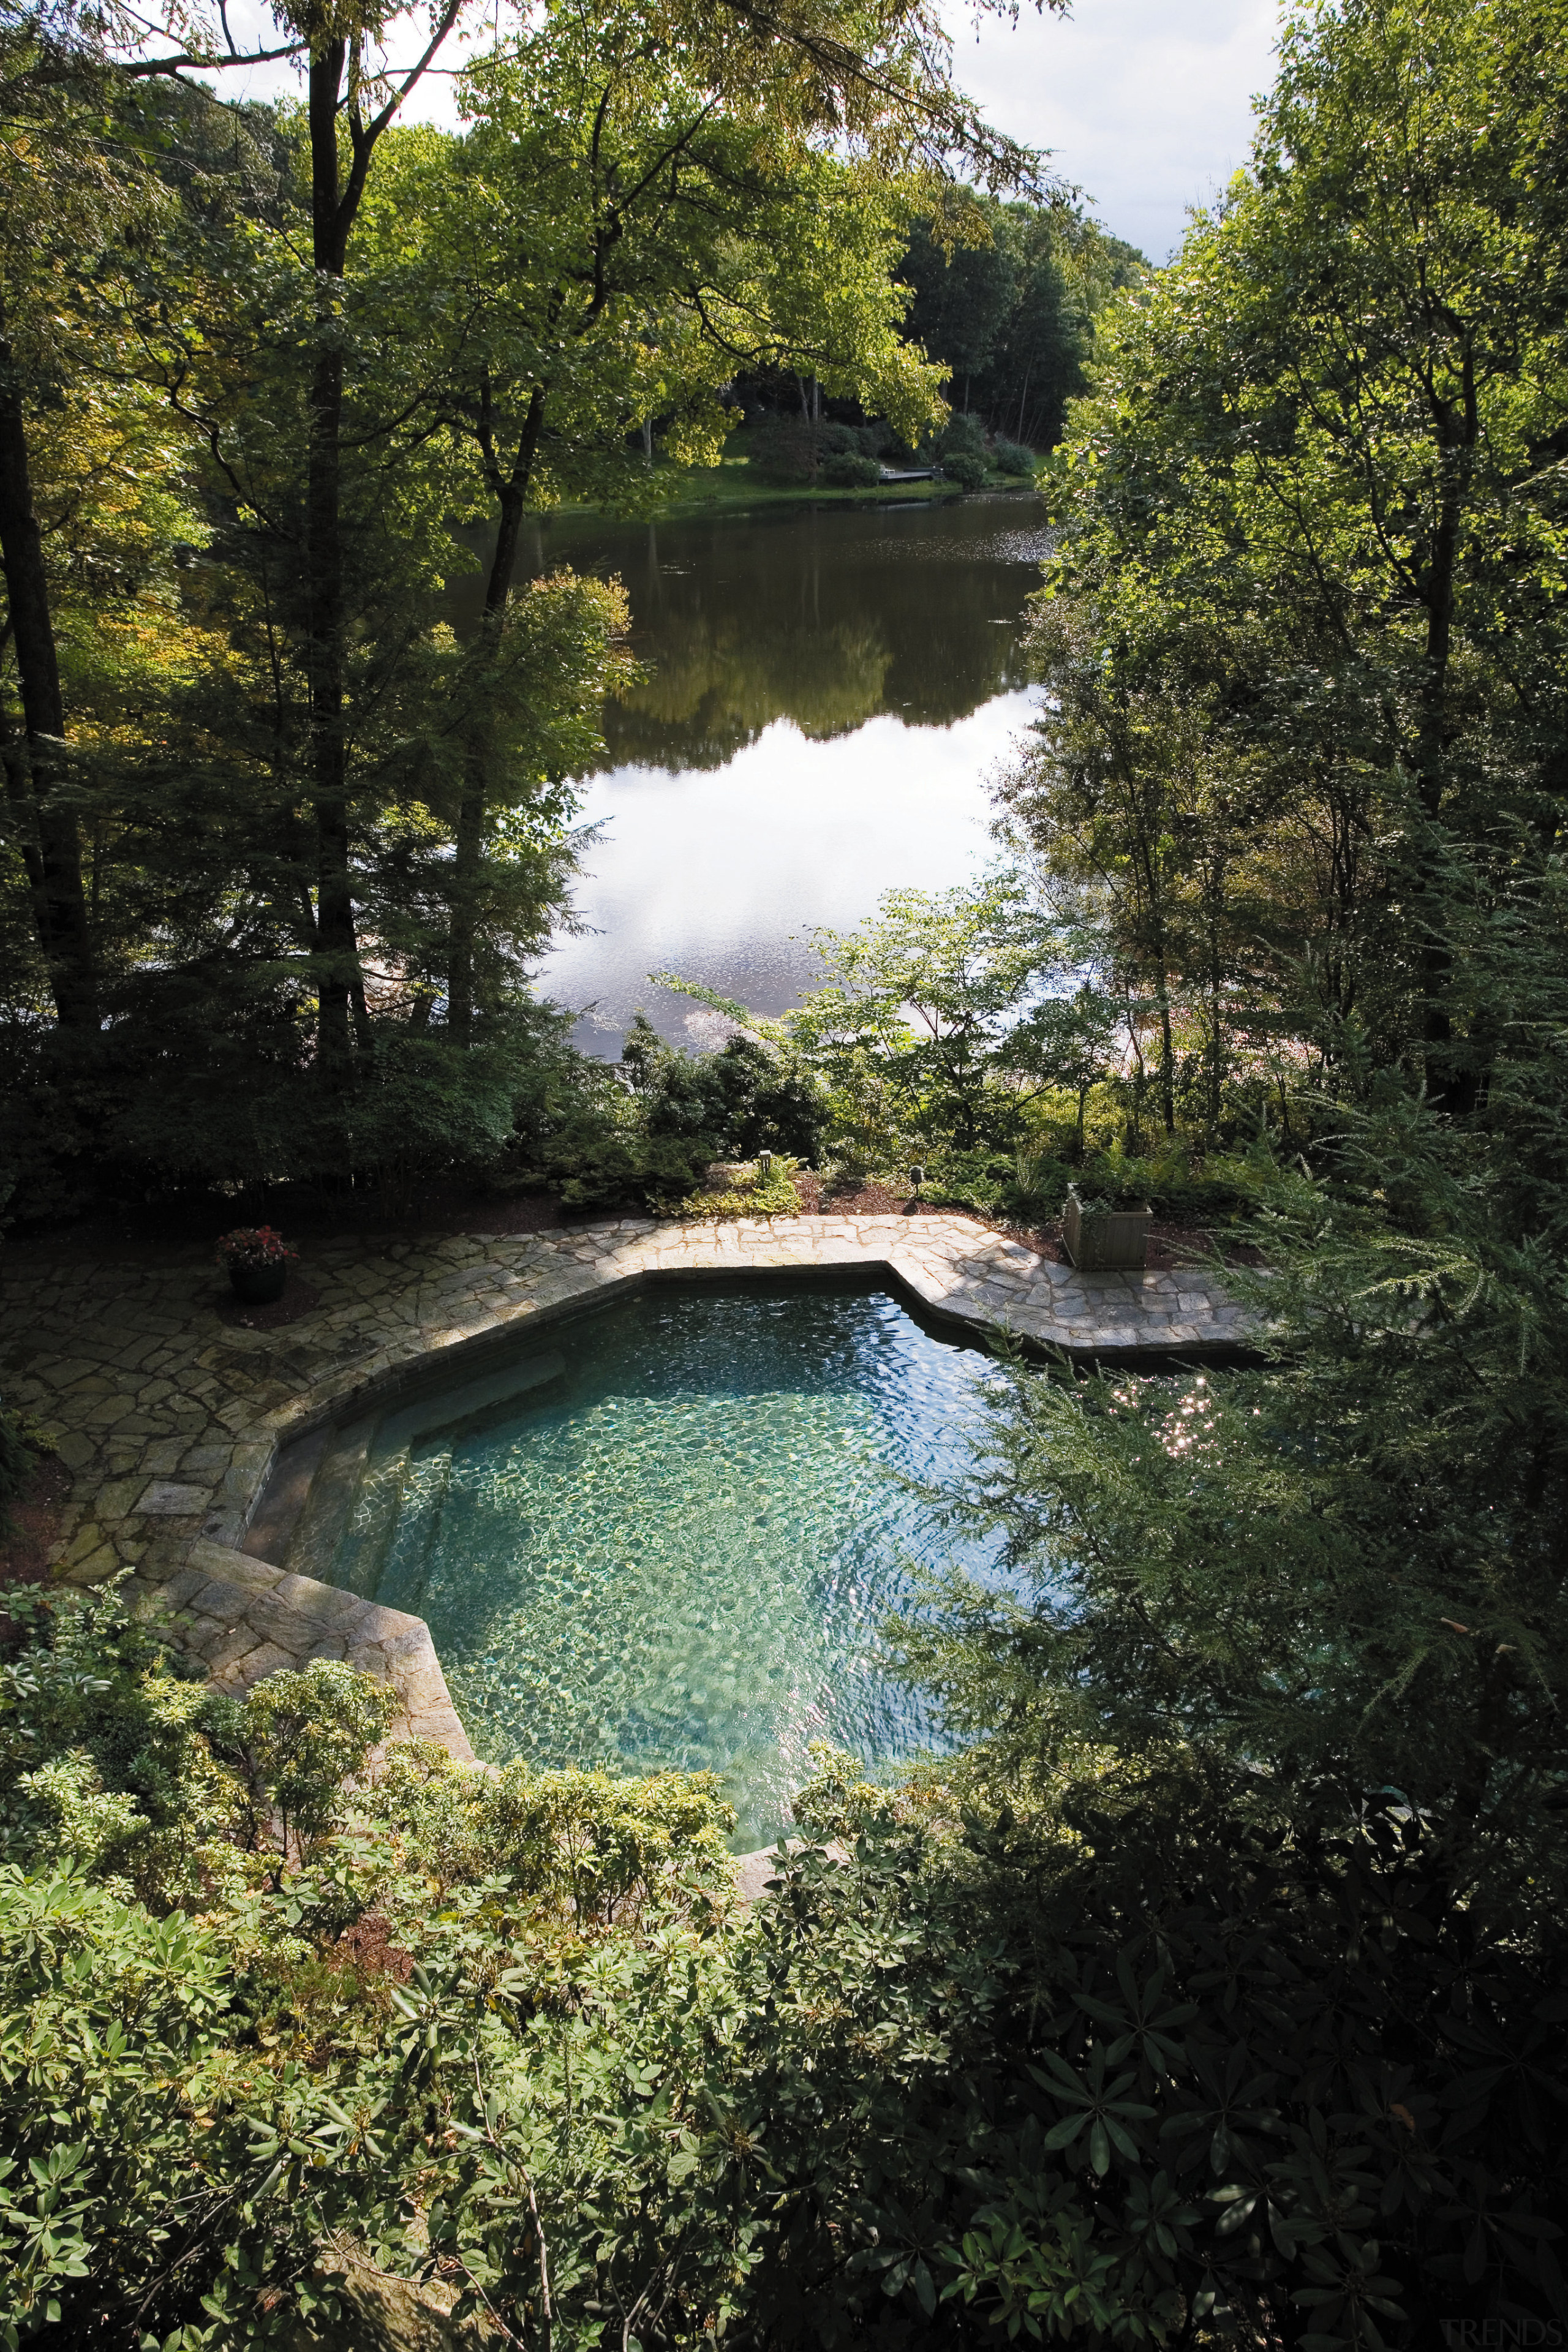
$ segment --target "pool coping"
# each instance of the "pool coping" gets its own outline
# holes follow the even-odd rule
[[[663,1280],[819,1279],[851,1271],[880,1283],[918,1314],[983,1343],[1005,1332],[1021,1345],[1124,1366],[1233,1360],[1247,1352],[1249,1321],[1212,1269],[1083,1275],[969,1220],[939,1213],[917,1216],[760,1218],[675,1225],[636,1218],[533,1235],[440,1234],[420,1242],[369,1237],[322,1247],[310,1267],[329,1292],[312,1316],[278,1334],[231,1328],[216,1337],[209,1263],[192,1250],[171,1255],[163,1288],[139,1311],[134,1298],[108,1317],[100,1278],[72,1286],[44,1260],[37,1282],[7,1266],[5,1305],[77,1305],[62,1345],[0,1349],[9,1400],[57,1427],[77,1478],[54,1570],[88,1585],[130,1569],[132,1597],[226,1689],[241,1691],[267,1674],[321,1656],[338,1657],[394,1685],[401,1702],[397,1729],[472,1757],[425,1622],[292,1570],[247,1546],[282,1454],[320,1432],[377,1417],[399,1398],[437,1389],[583,1311]],[[171,1316],[168,1289],[184,1286],[187,1313]]]

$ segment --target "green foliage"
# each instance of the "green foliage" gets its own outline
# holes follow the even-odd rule
[[[1012,1066],[1008,1037],[1056,949],[1056,934],[1038,914],[1020,879],[1003,876],[974,887],[935,895],[911,891],[888,894],[876,919],[854,933],[812,933],[831,979],[776,1025],[820,1074],[830,1090],[829,1149],[854,1164],[892,1166],[913,1156],[913,1146],[944,1135],[962,1151],[1013,1133],[1021,1106],[1016,1091],[999,1083]]]
[[[0,2339],[14,2352],[24,2340],[66,2341],[107,2309],[121,2342],[142,2323],[200,2316],[195,2300],[227,2243],[243,2235],[276,2166],[256,2150],[271,2102],[256,2078],[266,2070],[231,2054],[233,1970],[216,1933],[177,1912],[161,1919],[72,1874],[26,1878],[10,1865],[0,1867]],[[199,2333],[167,2339],[194,2346],[206,2339]]]
[[[982,488],[986,476],[987,467],[985,457],[963,447],[943,455],[942,461],[942,475],[964,489],[973,491]]]
[[[386,186],[381,232],[401,255],[417,238],[426,276],[450,307],[447,362],[455,377],[446,413],[470,447],[487,502],[550,504],[567,495],[645,511],[669,488],[626,429],[643,420],[682,464],[716,464],[730,420],[718,397],[738,365],[802,368],[920,430],[934,409],[936,373],[897,332],[906,298],[893,278],[910,198],[887,173],[850,168],[822,150],[816,120],[800,121],[797,58],[713,21],[703,25],[700,53],[648,37],[646,10],[620,7],[540,21],[472,68],[464,93],[473,128],[460,143],[409,136]],[[777,463],[815,478],[818,451],[808,429],[804,451],[776,450]]]
[[[313,1851],[342,1822],[344,1784],[362,1772],[374,1747],[386,1733],[398,1710],[397,1694],[339,1662],[314,1659],[303,1670],[274,1672],[256,1685],[243,1703],[209,1699],[202,1719],[208,1748],[230,1771],[244,1798],[236,1830],[249,1851],[276,1843],[278,1871],[294,1854],[308,1862]]]
[[[62,1860],[158,1902],[193,1899],[235,1873],[226,1837],[236,1790],[202,1736],[209,1698],[198,1683],[182,1677],[146,1628],[128,1617],[113,1583],[85,1593],[68,1588],[14,1588],[6,1606],[23,1638],[0,1662],[0,1857],[26,1870],[45,1869]]]
[[[834,422],[814,424],[800,416],[764,415],[749,430],[746,439],[747,464],[766,481],[783,487],[805,488],[819,481],[829,488],[871,487],[880,480],[879,453],[889,430],[884,425],[856,427]]]
[[[989,468],[985,435],[980,417],[964,413],[951,415],[934,442],[934,454],[942,475],[965,489],[973,490],[982,487]]]
[[[852,2222],[868,2273],[917,2306],[932,2301],[1037,2340],[1063,2335],[1086,2308],[1095,2341],[1132,2344],[1178,2336],[1190,2321],[1288,2341],[1305,2314],[1323,2346],[1424,2340],[1436,2314],[1492,2310],[1502,2296],[1542,2317],[1563,2306],[1551,2214],[1557,2191],[1547,2114],[1563,2063],[1563,2011],[1550,1967],[1472,1935],[1448,1902],[1439,1858],[1415,1822],[1381,1807],[1324,1839],[1298,1842],[1268,1820],[1244,1782],[1217,1789],[1177,1760],[1151,1771],[1065,1773],[1043,1804],[979,1811],[904,1895],[902,1995],[945,2048],[901,2090],[898,2200],[879,2185],[876,2124],[864,2155],[868,2202]],[[884,1820],[867,1824],[841,1899],[864,1916],[867,1861],[884,1881],[914,1842]],[[832,2094],[844,2077],[819,2053],[814,2071]],[[1458,2204],[1472,2218],[1460,2243],[1448,2218]],[[816,1927],[825,1953],[850,1939]]]
[[[881,479],[881,466],[876,458],[866,455],[845,452],[829,454],[823,461],[821,474],[823,481],[830,487],[843,488],[873,487]]]
[[[664,1049],[654,1062],[642,1064],[647,1073],[638,1090],[650,1136],[700,1138],[712,1145],[712,1155],[752,1158],[763,1149],[814,1159],[820,1142],[825,1113],[822,1097],[808,1072],[751,1036],[731,1037],[716,1055],[689,1056]]]
[[[959,215],[915,225],[902,271],[913,292],[908,331],[952,375],[964,412],[984,418],[998,435],[1010,430],[1016,443],[1048,447],[1059,439],[1067,404],[1081,391],[1099,313],[1117,288],[1134,283],[1143,275],[1141,256],[1089,222],[1065,211],[971,196]],[[1028,474],[1036,464],[1030,446],[1017,470]]]
[[[1091,376],[1053,480],[1060,544],[1036,627],[1038,666],[1052,698],[1007,795],[1019,836],[1036,845],[1054,889],[1100,910],[1106,963],[1137,1000],[1168,1131],[1177,1122],[1185,1030],[1204,1127],[1215,1133],[1236,1080],[1290,1092],[1318,1074],[1352,1093],[1368,1068],[1401,1062],[1461,1117],[1484,1084],[1489,1038],[1450,940],[1474,889],[1500,903],[1518,838],[1557,845],[1563,801],[1554,742],[1563,681],[1564,537],[1542,454],[1559,429],[1565,394],[1560,339],[1563,47],[1536,12],[1451,0],[1361,0],[1350,9],[1304,7],[1291,18],[1249,168],[1190,234],[1177,263],[1102,317]]]
[[[1136,1117],[1141,1084],[1120,1071],[1130,1027],[1126,1003],[1088,982],[1068,996],[1040,992],[1083,959],[1082,930],[1053,921],[1040,910],[1026,876],[1016,870],[948,894],[889,893],[877,919],[852,933],[814,933],[831,980],[776,1022],[668,973],[655,976],[742,1025],[777,1057],[782,1097],[769,1132],[729,1122],[735,1152],[780,1148],[900,1181],[917,1161],[928,1171],[922,1190],[931,1201],[1026,1217],[1057,1213],[1076,1173],[1100,1192],[1147,1201],[1177,1216],[1226,1216],[1256,1202],[1271,1180],[1271,1159],[1209,1149],[1197,1158],[1191,1137],[1174,1134],[1161,1149],[1144,1149]],[[642,1096],[668,1085],[672,1099],[657,1121],[668,1129],[692,1118],[684,1108],[733,1085],[719,1055],[677,1066],[645,1024],[629,1034],[626,1054]],[[755,1051],[740,1040],[726,1051],[742,1061]],[[704,1110],[709,1134],[720,1133],[720,1117]],[[1089,1136],[1090,1103],[1099,1105],[1095,1136]],[[1026,1181],[1018,1178],[1019,1157],[1031,1165]]]
[[[1052,996],[1033,1007],[1016,1031],[1013,1049],[1020,1062],[1048,1087],[1069,1088],[1076,1097],[1077,1112],[1073,1142],[1079,1156],[1085,1146],[1085,1118],[1089,1094],[1114,1063],[1125,1019],[1124,1008],[1104,992],[1085,982],[1071,996]]]
[[[1196,1168],[1184,1150],[1167,1156],[1126,1154],[1115,1148],[1088,1153],[1083,1159],[1048,1148],[1033,1150],[1027,1142],[1015,1151],[937,1150],[928,1166],[921,1196],[939,1205],[971,1208],[986,1216],[1034,1225],[1061,1215],[1069,1185],[1081,1195],[1119,1206],[1150,1205],[1158,1215],[1185,1223],[1223,1227],[1237,1236],[1273,1192],[1278,1172],[1254,1160],[1215,1154]]]
[[[773,1895],[735,1941],[600,1947],[562,2011],[504,1982],[489,2016],[468,2000],[455,1953],[431,1950],[405,1995],[410,2045],[430,2042],[426,2084],[449,2086],[453,2152],[441,2167],[440,2223],[427,2250],[404,2237],[403,2262],[445,2254],[480,2301],[521,2330],[541,2325],[548,2273],[557,2331],[598,2346],[637,2320],[668,2343],[694,2340],[714,2315],[771,2343],[853,2344],[885,2320],[910,2345],[984,2341],[998,2320],[1037,2338],[1063,2333],[1087,2297],[1100,2341],[1135,2343],[1178,2334],[1188,2313],[1237,2330],[1280,2329],[1309,2310],[1326,2347],[1363,2343],[1366,2318],[1420,2330],[1435,2308],[1485,2312],[1499,2295],[1543,2316],[1561,2301],[1550,2214],[1561,2177],[1549,2103],[1562,2080],[1563,2026],[1551,1969],[1462,1927],[1420,1827],[1383,1809],[1304,1848],[1257,1819],[1245,1788],[1218,1792],[1179,1765],[1116,1780],[1089,1769],[1057,1784],[1047,1803],[932,1837],[842,1784],[831,1801],[852,1841],[842,1863],[812,1845],[779,1859]],[[1448,2218],[1457,2201],[1471,2220],[1462,2242]]]
[[[115,2341],[203,2346],[289,2340],[297,2324],[335,2325],[337,2291],[311,2273],[331,2228],[403,2231],[403,2186],[426,2124],[430,2091],[451,2111],[449,2063],[468,2061],[461,2032],[444,2043],[405,2027],[433,1987],[458,1988],[478,1967],[506,2015],[539,2013],[549,2050],[562,1983],[594,1979],[599,1942],[621,1939],[605,1974],[632,1978],[641,1941],[671,1936],[671,1920],[717,1918],[728,1885],[725,1838],[734,1818],[710,1781],[669,1775],[637,1783],[577,1773],[477,1772],[430,1748],[395,1749],[368,1775],[366,1758],[390,1711],[386,1689],[327,1662],[262,1682],[242,1705],[170,1679],[160,1651],[107,1594],[17,1601],[32,1638],[5,1671],[0,1792],[9,1858],[0,1873],[0,2342],[76,2340],[89,2324]],[[395,1965],[356,1962],[367,1917],[401,1948]],[[401,2011],[395,1988],[422,1955]],[[133,1869],[147,1904],[129,1900]]]
[[[986,452],[986,437],[984,426],[979,417],[966,412],[950,415],[936,438],[934,446],[938,457],[944,463],[962,455],[984,461]]]
[[[639,1780],[615,1780],[601,1771],[532,1771],[516,1759],[497,1771],[477,1771],[455,1765],[443,1748],[415,1743],[394,1748],[362,1801],[366,1815],[395,1832],[440,1888],[503,1876],[549,1914],[572,1922],[579,1937],[617,1926],[629,1928],[679,1892],[723,1886],[732,1813],[713,1776],[668,1773]]]
[[[523,1127],[523,1149],[559,1187],[567,1205],[607,1204],[632,1196],[657,1202],[679,1202],[697,1190],[708,1163],[717,1159],[752,1159],[761,1150],[815,1160],[826,1119],[822,1087],[801,1056],[750,1035],[735,1036],[715,1055],[689,1055],[668,1045],[639,1013],[627,1034],[622,1065],[631,1087],[623,1087],[605,1066],[570,1061],[547,1102],[533,1106]]]
[[[720,1163],[718,1179],[710,1169],[707,1184],[681,1204],[681,1214],[691,1217],[778,1215],[795,1216],[800,1213],[800,1198],[794,1181],[799,1163],[785,1155],[773,1155],[765,1172],[755,1164]]]
[[[762,420],[749,434],[748,464],[764,481],[782,488],[803,488],[817,480],[825,453],[822,436],[806,420],[778,416]]]
[[[1015,2310],[1025,2335],[1049,2338],[1092,2288],[1105,2341],[1147,2342],[1199,2305],[1217,2326],[1278,2326],[1305,2308],[1328,2346],[1352,2345],[1371,2311],[1394,2343],[1440,2311],[1552,2310],[1558,2294],[1550,2210],[1562,2187],[1548,2103],[1563,2072],[1563,2022],[1551,1973],[1517,1950],[1459,1928],[1425,1833],[1384,1809],[1306,1846],[1279,1833],[1246,1787],[1218,1792],[1177,1760],[1144,1774],[1083,1768],[999,1818],[974,1780],[944,1791],[968,1816],[933,1837],[841,1771],[822,1802],[851,1841],[842,1863],[813,1844],[779,1857],[772,1898],[730,1936],[663,1905],[571,1949],[540,1942],[517,1878],[503,1871],[413,1907],[398,1927],[405,1969],[379,1984],[261,1943],[231,1958],[206,1928],[154,1921],[79,1883],[41,1883],[0,1897],[0,1963],[21,2035],[8,2046],[6,2139],[39,2167],[5,2179],[0,2213],[18,2251],[44,2239],[64,2312],[145,2302],[241,2343],[279,2337],[311,2304],[310,2246],[328,2225],[367,2241],[394,2273],[456,2277],[465,2307],[537,2330],[547,2281],[556,2340],[600,2347],[641,2318],[646,2340],[694,2343],[715,2316],[782,2345],[853,2343],[886,2317],[910,2346],[980,2342]],[[19,2253],[6,2292],[24,2313],[44,2265]],[[262,2031],[251,2055],[219,2051],[248,2018]],[[416,2169],[428,2203],[419,2224],[401,2191]],[[90,2137],[75,2122],[92,2095],[100,2122]]]
[[[1567,1508],[1568,1402],[1561,1377],[1568,1303],[1557,1255],[1539,1239],[1563,1226],[1565,1139],[1556,1012],[1563,994],[1554,868],[1535,931],[1502,930],[1496,980],[1521,1010],[1497,1031],[1498,1078],[1486,1133],[1462,1132],[1392,1081],[1341,1131],[1332,1179],[1276,1171],[1251,1228],[1268,1270],[1228,1269],[1226,1286],[1258,1318],[1261,1367],[1194,1378],[1009,1372],[962,1508],[1001,1528],[1025,1599],[954,1587],[942,1611],[907,1630],[910,1670],[939,1683],[958,1725],[994,1727],[1005,1706],[1008,1753],[1050,1759],[1058,1741],[1109,1737],[1129,1752],[1177,1740],[1274,1775],[1298,1822],[1325,1790],[1396,1789],[1431,1829],[1463,1899],[1529,1939],[1555,1936],[1568,1880],[1564,1785],[1556,1727],[1568,1663],[1557,1532]]]

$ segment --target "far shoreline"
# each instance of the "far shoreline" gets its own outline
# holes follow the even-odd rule
[[[567,503],[541,511],[535,520],[601,520],[618,522],[677,520],[732,516],[777,508],[837,508],[955,502],[966,498],[999,496],[1038,497],[1038,482],[997,473],[972,492],[946,481],[909,481],[835,488],[825,485],[773,486],[750,475],[750,459],[726,457],[715,468],[679,468],[686,478],[675,494],[645,515],[600,505]]]

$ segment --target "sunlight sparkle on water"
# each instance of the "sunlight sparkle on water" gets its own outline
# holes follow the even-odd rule
[[[929,1704],[883,1674],[878,1650],[886,1614],[911,1599],[910,1566],[958,1557],[983,1570],[983,1554],[953,1544],[898,1477],[941,1478],[958,1469],[984,1357],[932,1337],[885,1295],[694,1289],[649,1293],[556,1335],[566,1366],[557,1380],[477,1426],[422,1443],[396,1467],[403,1498],[375,1591],[380,1601],[426,1617],[475,1749],[492,1759],[521,1753],[537,1765],[603,1764],[618,1772],[676,1769],[721,1771],[742,1816],[740,1843],[757,1844],[785,1824],[787,1794],[810,1770],[809,1745],[820,1738],[884,1764],[943,1742]]]

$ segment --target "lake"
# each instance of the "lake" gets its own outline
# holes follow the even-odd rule
[[[634,647],[648,677],[606,713],[607,768],[584,784],[583,821],[597,828],[577,895],[586,933],[560,942],[540,968],[541,992],[583,1012],[578,1044],[614,1058],[633,1013],[641,1005],[666,1035],[691,1046],[713,1044],[719,1024],[691,1001],[647,985],[650,970],[673,970],[769,1014],[784,1011],[820,973],[806,934],[814,924],[847,928],[870,914],[888,888],[949,887],[982,868],[990,856],[987,779],[1031,711],[1020,646],[1025,600],[1037,584],[1047,536],[1037,498],[1021,492],[903,506],[785,508],[734,518],[624,525],[590,518],[546,518],[531,536],[525,568],[618,573],[631,600]]]

